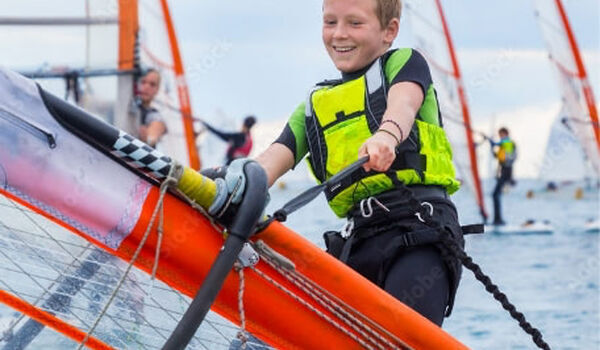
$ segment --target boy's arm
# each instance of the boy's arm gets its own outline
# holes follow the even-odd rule
[[[373,171],[384,172],[389,169],[396,157],[395,148],[398,144],[408,138],[410,132],[416,116],[423,102],[424,96],[422,88],[418,84],[408,81],[393,84],[388,93],[388,105],[383,117],[379,130],[386,130],[384,131],[378,131],[363,143],[358,153],[359,158],[369,154],[369,161],[362,166],[366,171],[375,170]],[[384,122],[389,119],[392,122]]]
[[[279,137],[263,152],[255,159],[263,167],[267,174],[269,187],[280,177],[286,172],[291,169],[305,156],[308,151],[305,130],[305,103],[301,103],[295,109]]]
[[[278,143],[273,143],[255,159],[263,168],[267,175],[268,187],[271,187],[274,182],[286,172],[292,168],[295,160],[294,155],[290,149],[282,144]]]

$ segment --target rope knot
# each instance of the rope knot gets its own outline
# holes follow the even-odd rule
[[[236,338],[240,340],[241,342],[246,343],[249,339],[245,332],[244,331],[240,331],[236,334]]]

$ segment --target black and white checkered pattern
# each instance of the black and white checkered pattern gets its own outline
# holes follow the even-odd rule
[[[152,148],[141,141],[120,130],[119,137],[114,144],[112,153],[124,160],[130,165],[143,171],[152,174],[159,179],[164,178],[168,175],[172,161],[171,159]]]

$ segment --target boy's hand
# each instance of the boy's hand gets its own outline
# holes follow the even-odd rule
[[[395,148],[397,144],[397,140],[390,134],[383,132],[377,132],[365,141],[358,151],[358,159],[369,154],[369,161],[362,166],[367,172],[372,170],[380,172],[384,172],[389,169],[396,157]]]
[[[364,143],[359,150],[358,157],[369,155],[369,162],[362,166],[367,172],[372,170],[380,172],[388,171],[396,157],[395,150],[396,146],[405,140],[409,135],[412,129],[415,117],[416,117],[424,99],[424,93],[421,87],[417,84],[413,82],[400,82],[392,86],[388,92],[387,108],[383,116],[379,129],[368,139]]]

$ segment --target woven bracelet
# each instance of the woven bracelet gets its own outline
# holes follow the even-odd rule
[[[402,129],[399,124],[395,121],[390,119],[385,119],[387,120],[383,120],[380,124],[380,126],[387,122],[391,123],[397,127],[397,128],[400,132],[400,138],[398,143],[400,143],[402,142],[404,138],[404,134]]]
[[[382,132],[386,133],[390,135],[397,141],[397,145],[399,145],[401,143],[397,136],[395,134],[388,130],[384,129],[379,129],[375,132]]]

